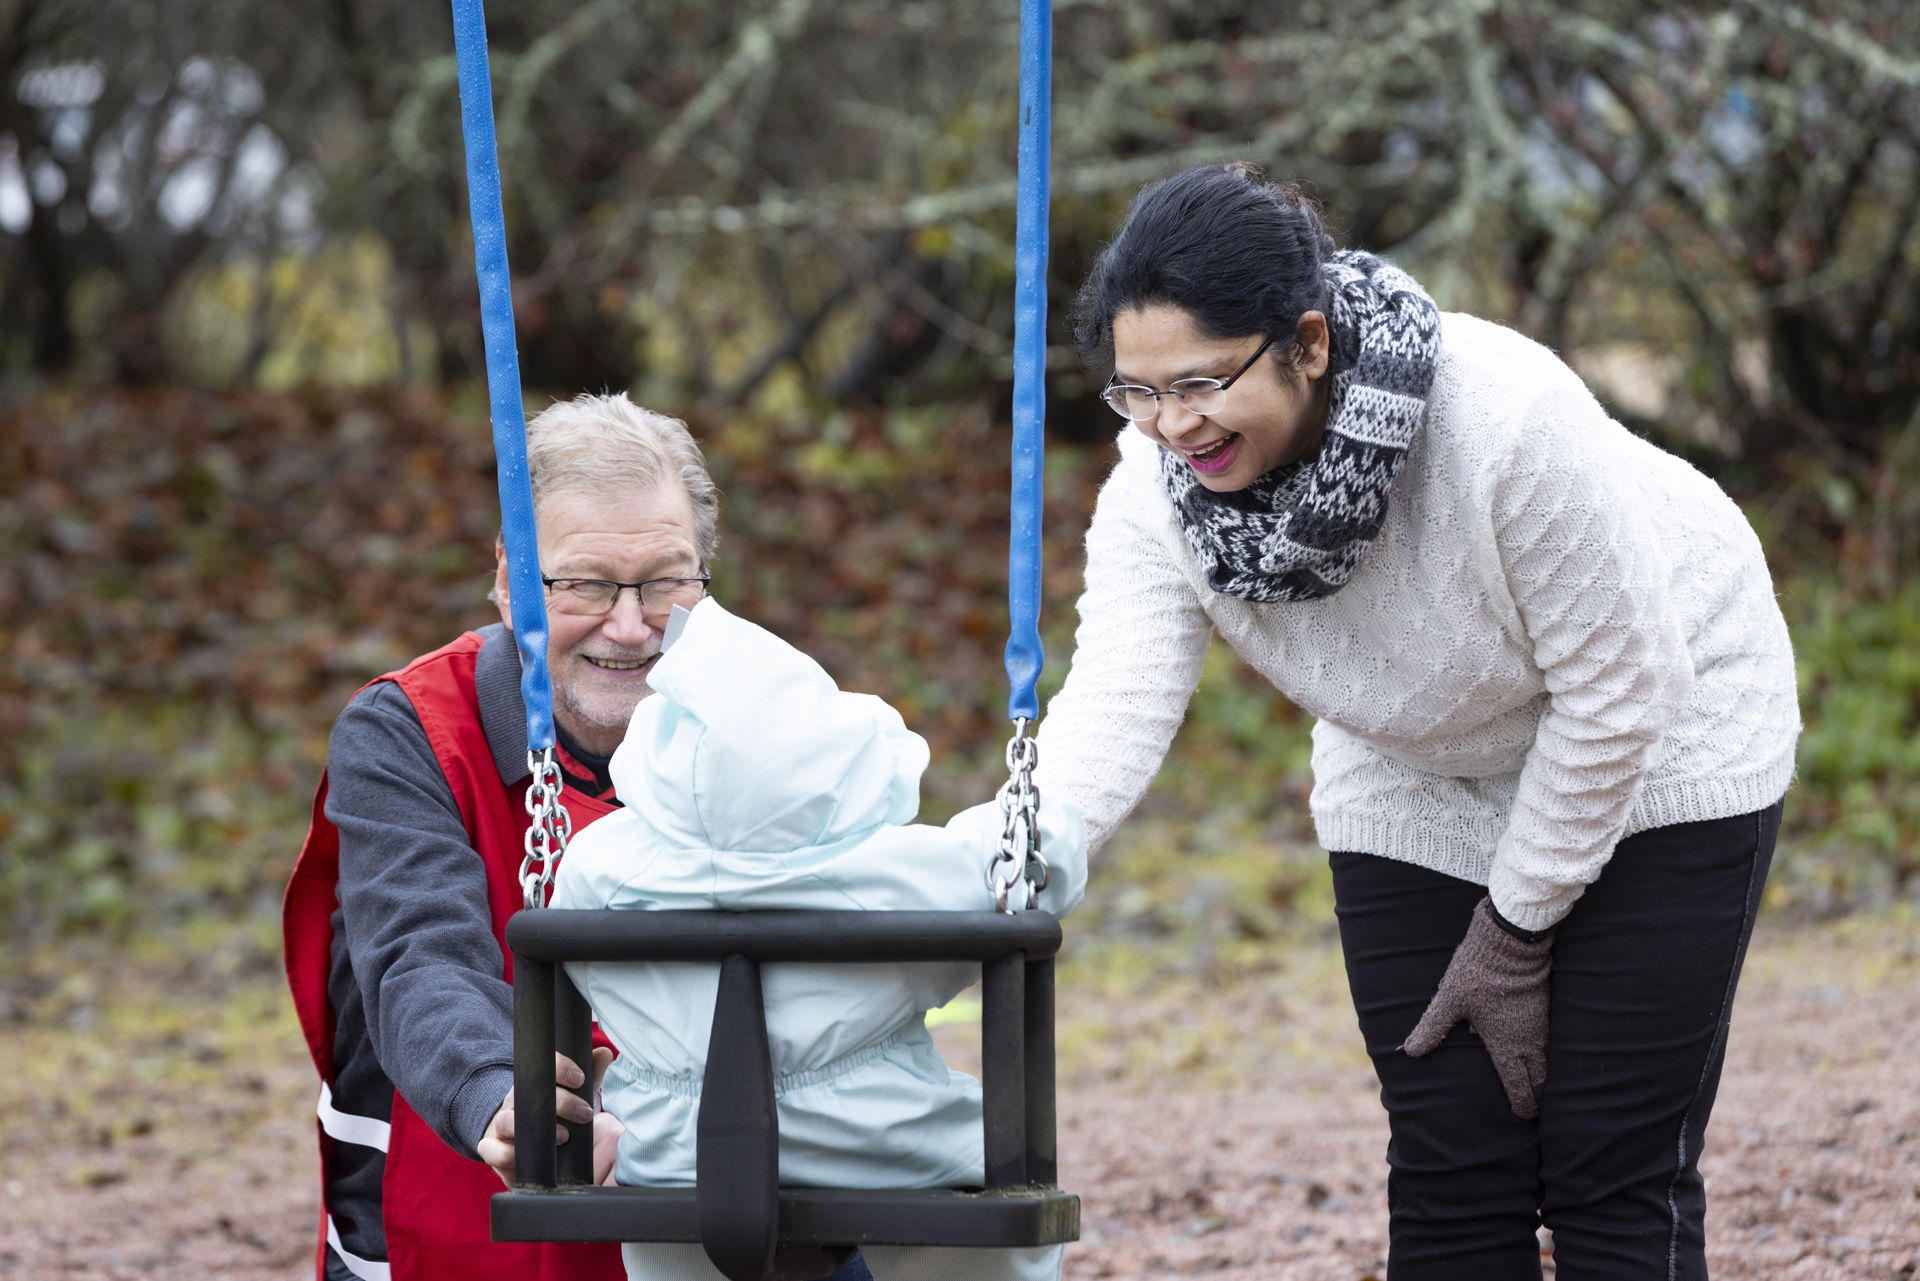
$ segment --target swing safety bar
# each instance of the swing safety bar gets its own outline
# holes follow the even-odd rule
[[[1048,913],[834,911],[722,912],[541,909],[516,913],[506,928],[514,958],[516,1189],[493,1196],[490,1222],[496,1241],[696,1241],[732,1281],[766,1281],[779,1246],[839,1249],[865,1245],[1038,1246],[1078,1239],[1080,1200],[1056,1187],[1054,960],[1062,941],[1059,921]],[[778,1129],[759,967],[766,962],[900,963],[918,961],[979,961],[982,966],[982,1065],[985,1190],[783,1188],[778,1187]],[[721,973],[697,1126],[695,1187],[593,1187],[591,1129],[566,1122],[566,1144],[531,1141],[555,1130],[555,1050],[586,1066],[592,1054],[590,1009],[561,967],[565,961],[700,961],[721,963]]]

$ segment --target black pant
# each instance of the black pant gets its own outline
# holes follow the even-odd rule
[[[1425,1009],[1484,889],[1440,873],[1359,852],[1331,854],[1339,927],[1355,1009],[1389,1116],[1390,1281],[1534,1281],[1541,1276],[1535,1229],[1542,1221],[1553,1232],[1558,1281],[1703,1280],[1705,1196],[1697,1164],[1723,1061],[1730,1008],[1779,826],[1779,803],[1750,815],[1657,828],[1622,840],[1609,864],[1555,931],[1545,1086],[1535,1122],[1514,1117],[1482,1042],[1463,1022],[1427,1057],[1413,1060],[1398,1049]]]

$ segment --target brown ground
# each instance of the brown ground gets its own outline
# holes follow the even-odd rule
[[[1209,1272],[1227,1277],[1348,1281],[1384,1274],[1384,1125],[1330,949],[1310,944],[1284,952],[1267,973],[1211,989],[1183,979],[1123,982],[1076,972],[1062,985],[1062,1180],[1084,1198],[1083,1241],[1068,1252],[1070,1279]],[[310,1276],[316,1181],[309,1115],[314,1083],[279,989],[259,980],[232,986],[218,1003],[103,990],[98,978],[39,987],[15,974],[0,1013],[0,1276],[170,1279]],[[1920,945],[1911,917],[1762,929],[1743,984],[1723,1087],[1704,1163],[1710,1186],[1710,1253],[1717,1278],[1908,1280],[1920,1275]],[[964,1060],[967,1028],[941,1032]]]

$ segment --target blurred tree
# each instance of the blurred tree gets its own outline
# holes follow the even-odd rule
[[[192,7],[121,0],[11,0],[0,7],[0,252],[0,329],[7,364],[62,372],[82,354],[76,331],[90,320],[104,372],[123,383],[156,383],[173,372],[164,332],[167,309],[194,270],[217,258],[243,254],[264,258],[310,234],[313,176],[284,142],[300,118],[302,61],[275,51],[270,22],[238,0],[208,0]]]
[[[1346,240],[1406,260],[1447,304],[1507,318],[1563,349],[1624,343],[1663,384],[1641,423],[1761,462],[1788,448],[1856,467],[1908,423],[1920,393],[1913,223],[1920,206],[1920,11],[1892,0],[1834,0],[1818,12],[1768,0],[1718,7],[1612,0],[1576,7],[1539,0],[1446,0],[1257,6],[1214,0],[1060,0],[1056,13],[1054,290],[1066,296],[1138,185],[1181,164],[1250,157],[1319,191]],[[492,52],[524,375],[534,389],[634,386],[661,403],[796,396],[927,401],[1005,393],[1011,314],[1017,19],[1011,2],[863,0],[531,0],[493,9]],[[386,249],[389,368],[401,382],[471,376],[479,365],[449,19],[444,9],[353,0],[155,5],[125,0],[0,0],[0,342],[10,365],[58,369],[98,343],[122,379],[164,372],[167,310],[217,263],[257,262],[246,355],[221,377],[252,379],[294,315],[275,257],[371,230]],[[1064,308],[1056,308],[1056,423],[1091,433],[1109,430],[1067,345]]]
[[[1715,12],[1620,5],[1504,24],[1507,54],[1498,130],[1523,145],[1529,134],[1545,143],[1553,168],[1529,167],[1521,198],[1506,201],[1520,217],[1512,270],[1522,325],[1557,347],[1574,340],[1570,314],[1600,271],[1621,271],[1679,304],[1703,401],[1740,452],[1768,456],[1788,446],[1813,450],[1843,469],[1877,456],[1913,415],[1920,386],[1920,296],[1916,296],[1916,214],[1920,211],[1920,11],[1909,5],[1828,4],[1819,18],[1791,4],[1752,2]],[[1538,190],[1542,177],[1580,194],[1563,200]]]

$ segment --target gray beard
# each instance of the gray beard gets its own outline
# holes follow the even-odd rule
[[[569,733],[585,748],[598,754],[610,754],[611,746],[606,753],[599,752],[598,744],[610,735],[614,746],[623,739],[633,711],[642,699],[652,694],[649,686],[621,712],[617,711],[614,698],[582,699],[572,683],[556,684],[554,692],[556,717],[565,723]]]

